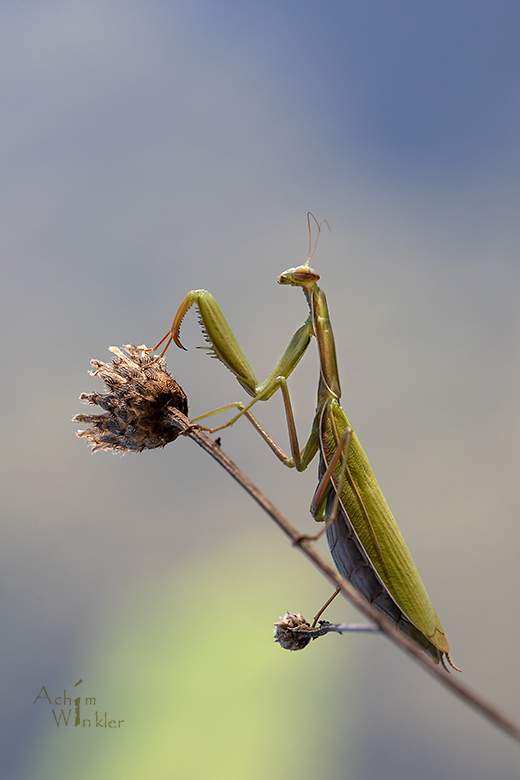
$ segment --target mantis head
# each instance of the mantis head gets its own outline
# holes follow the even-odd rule
[[[277,280],[279,284],[297,286],[305,288],[314,285],[320,278],[319,274],[306,263],[305,264],[295,268],[288,269],[278,276]]]

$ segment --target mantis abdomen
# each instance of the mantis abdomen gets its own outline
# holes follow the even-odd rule
[[[334,523],[326,531],[327,539],[334,562],[339,572],[375,607],[394,623],[398,628],[415,641],[419,643],[435,662],[440,661],[440,652],[419,629],[415,627],[398,606],[386,588],[364,550],[350,522],[344,509],[340,502]],[[327,497],[324,518],[328,521],[332,513],[335,496],[335,492],[330,490]]]

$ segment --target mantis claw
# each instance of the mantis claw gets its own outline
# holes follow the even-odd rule
[[[201,426],[196,423],[192,423],[190,422],[183,432],[182,435],[187,436],[191,431],[196,430],[206,430]]]
[[[302,534],[292,541],[292,547],[300,547],[302,542],[306,541],[310,542],[314,542],[320,538],[323,532],[322,530],[319,534],[313,536],[306,534]]]
[[[195,301],[195,295],[200,291],[193,291],[192,293],[188,293],[182,302],[175,316],[170,332],[171,336],[167,346],[171,343],[172,339],[176,345],[176,346],[186,351],[188,351],[181,342],[179,337],[181,325],[185,315]]]
[[[178,347],[186,351],[188,351],[187,350],[181,342],[178,336],[178,332],[176,333],[172,333],[172,339],[171,338],[169,343],[171,343],[171,341],[173,338],[173,340],[177,347]]]

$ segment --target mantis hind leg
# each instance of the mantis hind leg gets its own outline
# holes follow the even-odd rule
[[[311,506],[311,511],[315,519],[321,519],[320,515],[324,514],[323,506],[328,490],[330,490],[330,481],[340,459],[343,454],[343,459],[334,501],[331,513],[325,525],[317,535],[301,537],[309,541],[317,541],[333,524],[336,520],[339,507],[339,499],[342,485],[346,475],[348,451],[353,431],[351,427],[347,427],[344,432],[335,452],[317,487]],[[340,592],[341,588],[337,588],[333,594],[320,609],[314,617],[312,625],[313,629],[317,624],[318,620],[323,613]]]
[[[323,508],[326,496],[330,488],[330,481],[341,457],[343,456],[337,487],[335,489],[335,497],[331,513],[324,526],[319,533],[311,537],[306,538],[312,541],[316,541],[332,526],[336,519],[339,508],[340,498],[341,492],[347,469],[347,462],[348,452],[353,432],[353,430],[349,425],[345,430],[339,442],[335,452],[316,489],[311,506],[311,513],[315,519],[321,520],[325,513]]]
[[[311,627],[314,628],[317,624],[318,620],[323,613],[340,592],[342,590],[338,587],[333,594],[325,603],[320,609],[314,617],[313,622]]]

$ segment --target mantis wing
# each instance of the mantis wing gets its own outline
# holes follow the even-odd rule
[[[331,514],[335,492],[339,492],[339,506],[336,520],[327,532],[331,553],[338,569],[366,598],[395,622],[400,628],[423,646],[437,662],[450,649],[443,630],[411,555],[372,471],[370,464],[355,433],[353,433],[347,455],[347,469],[342,484],[338,486],[340,463],[330,482],[334,488],[327,497],[326,516]],[[331,399],[323,407],[320,424],[321,458],[320,471],[323,475],[338,446],[343,433],[350,423],[339,403]]]

